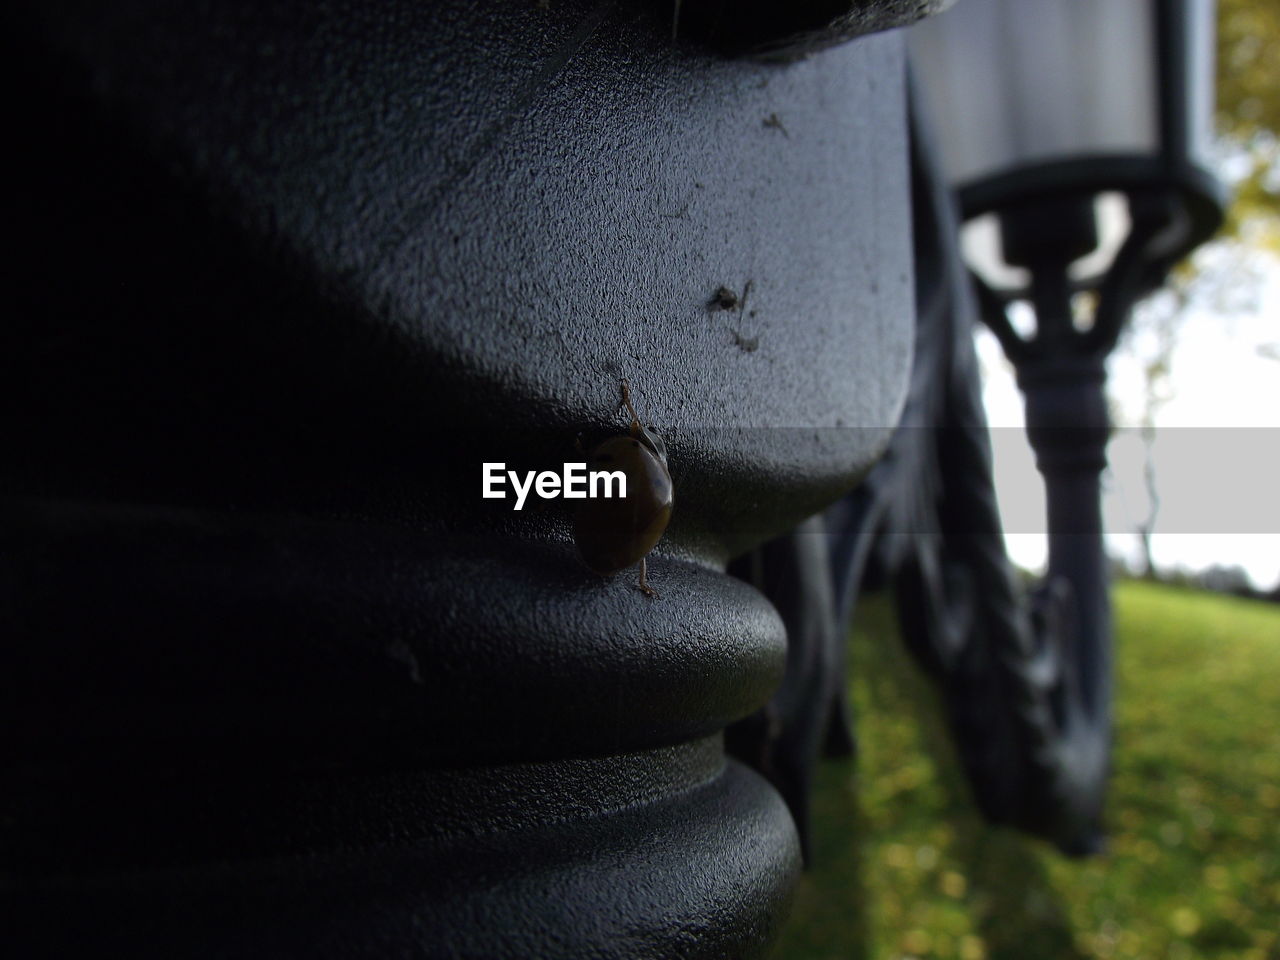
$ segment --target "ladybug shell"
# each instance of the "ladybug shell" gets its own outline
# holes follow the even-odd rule
[[[576,515],[574,536],[580,555],[588,567],[602,575],[612,574],[636,563],[648,554],[666,529],[673,510],[673,486],[666,464],[647,444],[633,436],[624,435],[607,439],[589,453],[587,471],[622,471],[626,478],[626,498],[589,498],[583,502]]]

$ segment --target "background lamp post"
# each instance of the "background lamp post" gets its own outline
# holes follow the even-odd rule
[[[1207,166],[1213,108],[1213,1],[1205,0],[967,0],[911,30],[909,42],[916,104],[938,136],[935,144],[970,235],[987,238],[966,250],[982,315],[1014,365],[1025,400],[1028,435],[1046,484],[1049,538],[1048,582],[1071,588],[1079,648],[1073,658],[1087,723],[1096,730],[1109,724],[1110,630],[1107,563],[1103,547],[1099,484],[1109,430],[1104,364],[1135,301],[1161,284],[1170,266],[1214,232],[1221,219],[1225,194]],[[1018,299],[1034,308],[1035,328],[1025,335],[1011,325],[1005,308]],[[1080,763],[1105,768],[1105,754],[1095,750]]]

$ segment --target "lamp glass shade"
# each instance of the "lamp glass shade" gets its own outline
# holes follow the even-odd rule
[[[963,0],[949,10],[911,28],[908,41],[920,105],[936,132],[948,181],[958,187],[1035,165],[1087,157],[1151,155],[1161,150],[1155,0]]]
[[[1049,202],[1093,206],[1099,254],[1074,262],[1072,280],[1087,287],[1101,275],[1099,265],[1126,235],[1125,218],[1106,207],[1106,196],[1121,204],[1139,194],[1176,197],[1189,225],[1162,256],[1165,268],[1209,236],[1221,221],[1227,196],[1212,170],[1215,0],[962,0],[952,8],[908,30],[914,104],[933,135],[934,147],[966,222],[994,212],[1006,226],[1007,216]],[[987,237],[991,230],[974,230],[966,247],[977,272],[993,290],[1025,289],[1016,266],[1026,251],[1002,264]],[[1064,251],[1081,243],[1062,239]]]

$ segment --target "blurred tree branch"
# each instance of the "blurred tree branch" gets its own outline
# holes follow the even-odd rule
[[[1280,46],[1280,5],[1273,0],[1218,0],[1217,75],[1217,127],[1226,147],[1228,174],[1236,191],[1221,235],[1280,254],[1280,59],[1275,55]]]

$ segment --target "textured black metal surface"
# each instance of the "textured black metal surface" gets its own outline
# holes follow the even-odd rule
[[[610,4],[394,4],[168,6],[47,4],[8,15],[9,113],[24,145],[13,229],[23,237],[0,354],[6,456],[0,616],[6,779],[2,842],[9,913],[30,950],[166,955],[748,957],[762,952],[781,918],[799,861],[794,829],[776,793],[723,758],[717,731],[761,705],[783,669],[784,626],[765,600],[721,571],[729,556],[790,527],[853,484],[887,444],[906,389],[912,305],[901,51],[896,36],[876,36],[786,67],[730,62],[669,40],[669,22],[649,9]],[[669,446],[677,513],[649,568],[659,602],[580,567],[562,503],[519,512],[479,496],[481,460],[538,468],[571,459],[574,439],[612,433],[621,377]],[[750,302],[737,316],[706,309],[717,286],[747,290]]]
[[[366,817],[383,842],[326,846],[309,837],[305,855],[235,858],[224,851],[190,865],[151,866],[144,870],[84,873],[51,877],[7,897],[10,916],[21,917],[22,956],[63,957],[75,952],[104,956],[532,957],[736,957],[756,955],[775,935],[789,900],[789,876],[795,868],[794,830],[783,804],[763,781],[742,767],[728,766],[669,795],[602,809],[595,795],[586,807],[530,824],[528,811],[546,797],[530,790],[512,791],[518,822],[490,821],[485,831],[474,831],[477,815],[493,812],[488,804],[467,816],[472,834],[450,839],[421,839],[423,818],[431,816],[430,791],[447,785],[419,782],[389,799],[365,782],[347,777],[352,802],[317,821],[315,809],[331,798],[317,790],[295,809],[328,840]],[[260,816],[261,798],[220,794],[218,800],[250,800],[239,811],[244,820]],[[207,836],[209,822],[184,823],[180,837]]]
[[[623,583],[589,575],[565,546],[492,537],[425,537],[401,527],[352,522],[251,517],[223,512],[18,501],[8,508],[4,533],[6,591],[35,643],[6,645],[0,658],[0,708],[8,734],[40,751],[57,741],[72,749],[116,741],[178,744],[188,739],[230,744],[239,762],[306,766],[344,760],[470,762],[605,753],[711,734],[755,708],[781,679],[785,632],[776,612],[757,592],[698,563],[660,556],[651,565],[665,592],[656,604]]]
[[[22,45],[37,149],[24,156],[23,222],[30,224],[16,314],[31,330],[13,370],[27,411],[43,417],[36,440],[60,458],[58,483],[126,493],[325,510],[361,510],[440,524],[437,490],[449,480],[470,492],[479,468],[458,441],[513,459],[561,460],[577,429],[601,429],[616,407],[618,379],[629,375],[644,416],[662,428],[682,490],[670,539],[715,538],[699,548],[723,557],[741,550],[742,503],[785,492],[789,508],[776,520],[749,518],[775,534],[830,499],[883,447],[899,409],[909,353],[910,249],[904,223],[902,60],[897,37],[875,37],[787,68],[730,62],[672,48],[646,15],[558,4],[553,15],[517,4],[482,13],[433,5],[239,8],[166,16],[144,4],[66,13]],[[741,291],[751,281],[751,313],[741,318],[707,313],[707,298],[722,283]],[[876,430],[778,436],[742,428],[858,426]],[[450,519],[479,505],[450,491]],[[730,477],[743,497],[722,497]]]
[[[799,57],[867,33],[906,25],[949,6],[954,0],[793,0],[789,2],[766,0],[678,0],[674,5],[673,30],[709,42],[718,48],[732,53],[781,58]]]

